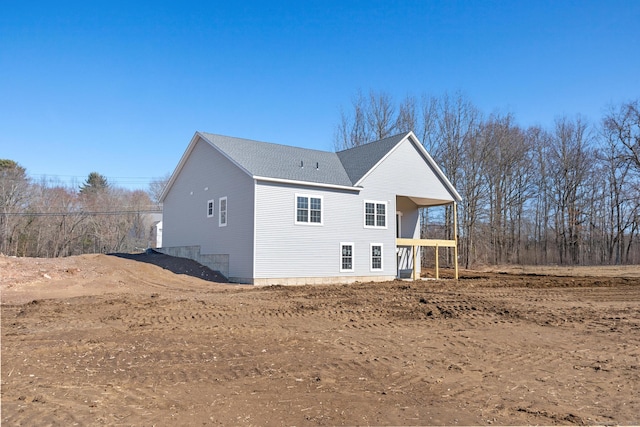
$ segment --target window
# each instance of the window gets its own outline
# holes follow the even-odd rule
[[[214,216],[214,200],[211,200],[207,201],[207,217],[210,218]]]
[[[370,271],[383,271],[383,244],[373,243],[370,246],[371,250],[370,251]]]
[[[227,197],[221,197],[219,200],[219,226],[222,227],[227,225]]]
[[[322,197],[315,197],[304,195],[296,195],[296,213],[295,222],[298,224],[311,224],[322,225]]]
[[[340,243],[340,272],[350,272],[354,271],[353,258],[353,253],[354,243]]]
[[[386,213],[386,202],[365,201],[365,210],[364,214],[365,218],[364,226],[367,228],[387,228]]]

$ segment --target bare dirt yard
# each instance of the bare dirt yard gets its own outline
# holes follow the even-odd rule
[[[28,259],[0,257],[1,321],[1,425],[263,425],[405,425],[640,424],[640,267],[551,271],[509,269],[480,272],[462,271],[461,280],[375,283],[345,285],[260,288],[216,283],[217,278],[191,262],[138,256],[89,255],[59,259]]]

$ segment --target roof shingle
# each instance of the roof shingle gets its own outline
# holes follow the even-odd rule
[[[201,132],[199,134],[252,176],[345,186],[353,186],[399,142],[406,137],[408,133],[401,134],[366,144],[336,153],[244,139]]]

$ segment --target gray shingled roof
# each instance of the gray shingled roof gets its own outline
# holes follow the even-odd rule
[[[408,134],[406,133],[387,138],[336,153],[282,145],[200,132],[200,134],[232,160],[253,176],[346,186],[352,186],[357,182],[394,147]]]
[[[336,153],[338,156],[350,180],[355,184],[388,153],[401,141],[409,134],[407,132],[362,145],[349,149],[341,151]]]

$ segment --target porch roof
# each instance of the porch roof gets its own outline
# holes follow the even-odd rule
[[[398,195],[396,197],[404,197],[410,200],[414,203],[419,207],[429,207],[442,206],[452,204],[456,201],[452,199],[449,200],[443,199],[427,198],[410,196]]]

